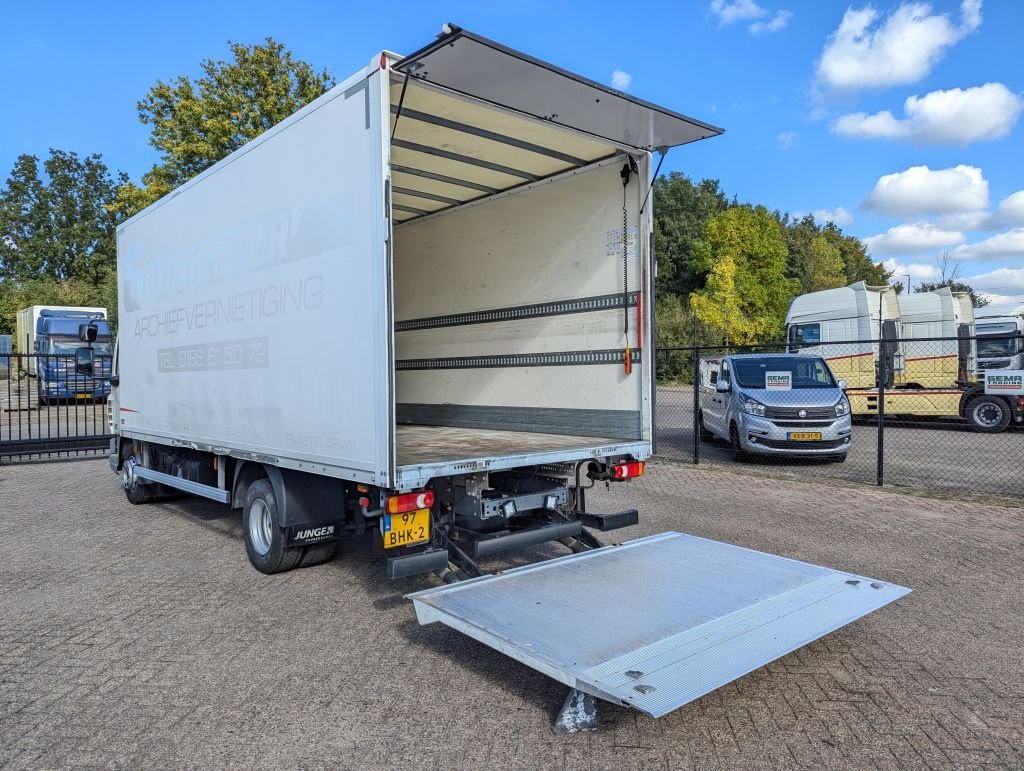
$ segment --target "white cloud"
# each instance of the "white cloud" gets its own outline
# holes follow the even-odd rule
[[[1002,268],[990,272],[971,277],[966,280],[971,286],[980,289],[1004,292],[1024,293],[1024,268]]]
[[[979,168],[965,165],[959,165],[948,169],[932,170],[925,166],[913,166],[904,171],[882,176],[861,205],[886,216],[901,217],[934,214],[969,212],[987,208],[989,201],[988,184]]]
[[[811,213],[817,222],[822,223],[832,222],[838,225],[848,225],[853,223],[853,215],[842,206],[838,206],[835,210],[819,209]]]
[[[898,119],[888,110],[869,115],[862,112],[842,116],[833,125],[833,132],[852,137],[866,139],[906,139],[923,144],[968,144],[972,142],[997,139],[1010,133],[1024,106],[1024,100],[1000,83],[988,83],[978,87],[933,91],[922,97],[910,96],[904,102],[904,118]]]
[[[778,134],[776,139],[777,145],[780,149],[787,150],[793,148],[798,144],[799,136],[798,132],[783,132]]]
[[[612,88],[621,91],[627,91],[631,84],[632,76],[628,73],[621,70],[616,70],[612,72],[611,83]]]
[[[710,7],[711,12],[719,18],[719,26],[725,26],[740,21],[760,18],[767,15],[767,11],[752,0],[716,0],[712,0]]]
[[[931,281],[940,277],[939,271],[933,263],[903,263],[891,258],[883,261],[883,267],[893,273],[891,281],[900,281],[907,283],[905,279],[909,277],[911,282]]]
[[[1024,226],[1024,190],[1020,190],[1008,196],[1002,200],[998,206],[994,215],[996,221],[1003,225],[1018,226]]]
[[[1024,226],[1024,190],[1020,190],[1004,198],[993,212],[982,210],[948,213],[939,218],[938,223],[941,227],[967,231],[976,231],[993,230],[1005,227]]]
[[[772,19],[766,22],[756,22],[748,26],[748,31],[753,34],[757,35],[777,32],[785,28],[792,16],[792,12],[787,10],[779,10]]]
[[[1019,227],[997,234],[980,242],[958,246],[953,252],[953,257],[957,259],[998,259],[1019,258],[1024,259],[1024,227]]]
[[[882,87],[917,82],[927,75],[946,50],[981,24],[981,0],[962,0],[960,24],[954,23],[947,14],[933,14],[931,5],[923,2],[901,3],[884,21],[874,7],[848,8],[838,28],[831,34],[824,47],[817,69],[818,80],[825,85],[842,90]]]
[[[966,239],[961,232],[944,230],[924,221],[911,224],[903,224],[892,227],[885,233],[863,239],[869,251],[876,254],[891,255],[911,255],[924,253],[938,248],[963,243]]]

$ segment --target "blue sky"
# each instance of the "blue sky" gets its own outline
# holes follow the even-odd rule
[[[873,254],[916,282],[935,277],[935,256],[948,249],[961,263],[964,277],[996,299],[1024,298],[1024,70],[1020,50],[1024,3],[1017,0],[935,0],[915,3],[788,0],[712,0],[634,3],[508,1],[500,3],[268,3],[257,0],[237,7],[212,3],[8,3],[0,30],[0,92],[8,115],[0,125],[0,171],[4,178],[19,153],[45,155],[49,147],[103,155],[108,165],[137,179],[156,159],[134,105],[157,79],[197,73],[199,60],[227,56],[226,41],[257,42],[269,35],[289,46],[296,55],[342,79],[383,49],[408,53],[432,39],[445,20],[556,64],[727,129],[725,135],[671,151],[662,169],[720,179],[728,194],[782,211],[831,213],[846,231],[865,239]]]

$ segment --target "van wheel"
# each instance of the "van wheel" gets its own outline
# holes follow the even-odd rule
[[[1001,399],[988,395],[984,395],[973,400],[968,404],[965,417],[973,430],[985,433],[997,433],[1002,431],[1009,425],[1011,417],[1008,405]]]
[[[748,458],[748,454],[742,450],[739,433],[735,424],[730,424],[730,440],[734,461],[740,463],[745,462]]]
[[[285,548],[285,530],[281,527],[276,498],[270,480],[260,479],[249,485],[245,498],[243,513],[243,529],[247,553],[252,565],[262,573],[271,574],[287,571],[296,567],[303,555],[303,548]]]
[[[37,376],[37,402],[39,407],[49,406],[50,402],[48,398],[44,395],[43,388],[41,383],[41,379]]]
[[[333,540],[327,543],[314,545],[305,547],[299,566],[303,568],[319,565],[333,560],[337,552],[338,544],[338,540]]]
[[[699,410],[698,417],[698,426],[699,436],[702,441],[710,442],[713,438],[713,434],[705,427],[703,412]]]

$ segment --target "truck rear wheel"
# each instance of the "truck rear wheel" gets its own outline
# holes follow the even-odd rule
[[[260,478],[249,485],[245,498],[243,513],[243,529],[247,553],[252,565],[262,573],[271,574],[287,571],[296,567],[303,555],[303,548],[286,548],[285,543],[285,530],[281,527],[276,498],[270,480]]]
[[[985,433],[997,433],[1002,431],[1010,424],[1011,416],[1008,404],[1000,398],[988,395],[983,395],[971,401],[967,406],[965,417],[973,430]]]

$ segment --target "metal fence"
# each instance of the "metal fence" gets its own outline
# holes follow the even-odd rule
[[[78,364],[73,354],[41,354],[1,353],[0,358],[0,462],[95,454],[105,451],[109,447],[110,432],[107,402],[111,365],[110,356],[97,356],[91,368]]]
[[[785,343],[761,346],[701,346],[658,349],[656,361],[659,381],[655,416],[657,457],[688,462],[743,466],[745,471],[785,477],[832,479],[960,494],[1024,498],[1024,396],[1019,394],[1019,380],[1010,373],[985,391],[984,372],[999,374],[1012,362],[990,357],[992,338],[934,337],[856,341],[807,345],[794,352]],[[816,363],[818,356],[828,363],[827,369]]]

